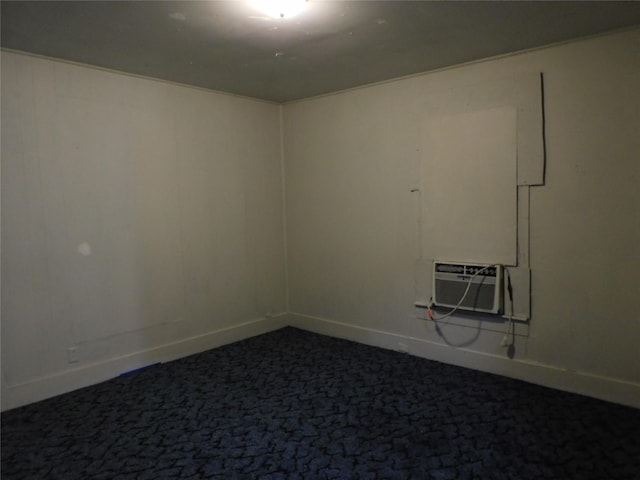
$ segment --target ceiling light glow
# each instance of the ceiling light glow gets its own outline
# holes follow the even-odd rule
[[[307,0],[252,0],[251,3],[253,7],[268,15],[273,18],[290,18],[302,12],[307,6]]]

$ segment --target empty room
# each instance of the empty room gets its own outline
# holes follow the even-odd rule
[[[640,479],[640,228],[640,2],[239,1],[1,1],[1,475],[3,479],[119,480],[166,479]]]

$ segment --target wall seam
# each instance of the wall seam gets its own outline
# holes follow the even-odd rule
[[[284,275],[285,291],[285,312],[289,313],[290,309],[289,269],[288,260],[288,243],[287,239],[288,233],[287,225],[286,190],[286,170],[285,166],[284,129],[284,106],[279,104],[279,124],[280,146],[281,180],[282,204],[282,222],[283,244]]]

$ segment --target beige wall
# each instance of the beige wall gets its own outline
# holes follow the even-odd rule
[[[2,52],[2,408],[8,408],[108,378],[129,369],[180,356],[287,324],[535,382],[640,406],[639,322],[640,292],[634,273],[640,269],[640,198],[638,153],[640,149],[640,30],[634,30],[280,106],[6,52]],[[519,325],[512,359],[500,345],[505,322],[461,319],[437,333],[432,323],[416,318],[414,303],[422,279],[415,263],[420,254],[419,200],[409,191],[419,183],[421,131],[435,99],[478,85],[540,73],[545,75],[547,146],[546,185],[525,188],[530,208],[519,207],[519,261],[531,264],[531,322]],[[78,363],[69,363],[68,348],[76,348]],[[284,180],[282,174],[281,134],[284,139]]]
[[[394,348],[408,346],[411,353],[611,398],[639,405],[640,285],[635,276],[640,267],[640,48],[640,31],[635,30],[433,73],[287,105],[284,112],[286,208],[290,309],[300,324],[316,330]],[[544,72],[545,88],[547,155],[546,186],[530,187],[530,221],[519,220],[520,226],[530,228],[528,242],[532,280],[532,316],[529,327],[520,324],[512,360],[501,346],[503,323],[467,321],[464,326],[446,325],[439,336],[432,323],[416,319],[414,286],[419,282],[414,265],[419,253],[417,201],[409,191],[419,183],[416,173],[424,122],[438,97],[447,98],[451,91],[474,91],[478,85]],[[422,252],[425,258],[433,258],[430,252]]]
[[[2,312],[3,408],[117,375],[123,371],[217,345],[223,332],[227,339],[255,334],[269,327],[262,322],[266,314],[277,315],[285,310],[285,300],[280,109],[277,105],[21,55],[2,52]],[[68,348],[73,348],[79,361],[69,364]]]

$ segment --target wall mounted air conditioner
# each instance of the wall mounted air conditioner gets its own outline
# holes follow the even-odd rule
[[[463,297],[464,299],[458,308],[466,310],[496,314],[502,310],[502,265],[488,265],[450,262],[442,261],[434,261],[433,268],[433,304],[437,306],[455,308]],[[467,286],[470,287],[465,297]]]

